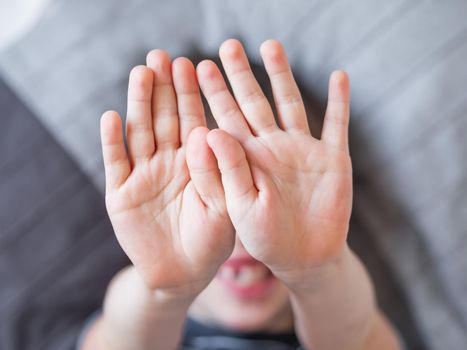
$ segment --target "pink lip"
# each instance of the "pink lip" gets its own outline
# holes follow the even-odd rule
[[[233,280],[223,278],[219,275],[217,276],[217,280],[222,283],[223,287],[229,292],[229,294],[242,301],[251,301],[265,298],[270,292],[277,280],[271,273],[270,276],[253,284],[246,286],[239,285]],[[263,264],[250,256],[240,256],[238,257],[233,257],[227,260],[223,265],[236,269],[240,269],[244,266],[249,266],[259,264]]]
[[[249,265],[262,264],[262,263],[252,257],[248,255],[244,255],[246,256],[238,256],[229,258],[222,266],[228,266],[237,269],[241,268],[241,267]]]

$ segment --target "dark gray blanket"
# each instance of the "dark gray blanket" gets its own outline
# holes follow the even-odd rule
[[[0,302],[0,350],[53,350],[72,349],[76,337],[86,317],[100,305],[106,287],[113,274],[128,262],[118,247],[105,211],[103,198],[63,149],[0,79]]]

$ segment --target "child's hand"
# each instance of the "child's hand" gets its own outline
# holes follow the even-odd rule
[[[159,49],[148,53],[147,66],[134,67],[130,75],[128,92],[127,131],[128,155],[124,144],[121,121],[116,112],[106,112],[101,119],[101,134],[106,176],[106,205],[118,240],[149,288],[193,295],[199,292],[210,282],[220,264],[231,254],[234,242],[234,231],[226,210],[224,193],[215,157],[206,142],[207,128],[194,67],[189,60],[181,58],[174,61],[172,67],[168,55]]]
[[[345,249],[352,199],[352,173],[347,140],[349,109],[349,89],[347,75],[342,72],[334,72],[330,79],[329,100],[321,141],[311,136],[303,103],[281,45],[275,41],[267,41],[260,47],[265,66],[270,78],[282,129],[276,125],[271,107],[260,88],[251,71],[241,44],[235,40],[230,40],[221,45],[220,54],[222,62],[234,92],[236,101],[228,91],[221,73],[213,62],[204,61],[197,67],[198,79],[212,111],[221,129],[210,131],[207,140],[217,159],[221,170],[228,211],[237,233],[248,252],[254,257],[267,265],[277,276],[290,285],[302,282],[309,271],[339,258]]]

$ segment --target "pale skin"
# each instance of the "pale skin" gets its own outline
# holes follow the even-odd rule
[[[304,347],[315,349],[400,349],[393,330],[376,305],[371,283],[363,267],[346,243],[352,200],[352,170],[348,147],[349,97],[349,81],[344,71],[336,71],[330,76],[328,104],[320,140],[311,136],[303,103],[281,44],[273,39],[261,45],[261,55],[272,85],[279,123],[275,122],[271,107],[254,77],[241,44],[235,40],[228,40],[221,45],[219,53],[234,95],[230,94],[218,68],[212,61],[202,61],[196,69],[186,57],[171,61],[165,51],[155,50],[149,53],[146,66],[135,67],[130,75],[128,94],[127,129],[128,151],[124,146],[121,119],[115,112],[106,112],[101,119],[101,134],[106,176],[106,205],[118,240],[134,265],[114,278],[106,297],[103,316],[90,328],[83,349],[176,349],[187,313],[201,320],[216,320],[214,313],[203,307],[202,290],[209,291],[218,269],[240,243],[247,253],[267,266],[280,281],[288,295],[295,331]],[[207,130],[199,87],[204,94],[220,129]],[[290,327],[292,321],[283,323],[264,322],[264,328],[271,330]]]

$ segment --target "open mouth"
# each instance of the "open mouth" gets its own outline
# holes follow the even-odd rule
[[[269,293],[273,285],[276,280],[270,270],[263,264],[248,256],[249,257],[232,258],[225,262],[219,270],[217,277],[230,294],[239,299],[245,300],[260,299],[266,297]]]

